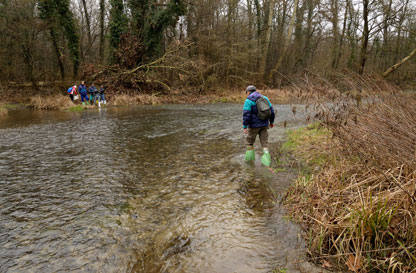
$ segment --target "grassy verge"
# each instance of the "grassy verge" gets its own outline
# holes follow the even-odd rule
[[[194,103],[192,104],[211,103],[244,103],[246,96],[244,88],[240,89],[215,90],[202,92],[186,90],[172,90],[168,93],[164,92],[154,93],[149,93],[144,90],[139,92],[138,90],[117,90],[117,92],[108,91],[106,98],[109,105],[116,106],[149,105]],[[66,89],[61,87],[60,88],[35,90],[25,89],[0,89],[0,103],[6,104],[9,103],[16,103],[34,108],[34,109],[53,110],[67,109],[74,106],[66,94]],[[259,91],[266,96],[275,104],[299,102],[298,95],[294,89],[268,89]]]
[[[288,132],[288,142],[283,145],[282,149],[292,153],[302,162],[300,176],[287,193],[284,202],[289,207],[291,216],[303,225],[308,236],[309,248],[312,258],[324,266],[357,272],[412,272],[416,266],[416,155],[415,150],[416,137],[414,99],[407,97],[398,98],[397,94],[393,97],[380,98],[373,105],[368,104],[351,110],[341,120],[339,113],[328,113],[323,126],[318,124]]]
[[[333,152],[328,149],[331,142],[332,133],[327,129],[321,126],[320,123],[315,123],[305,127],[288,131],[287,135],[288,137],[286,142],[282,144],[281,150],[285,153],[289,152],[293,154],[301,160],[303,172],[312,168],[316,169],[322,167],[329,162],[333,162],[336,160]]]

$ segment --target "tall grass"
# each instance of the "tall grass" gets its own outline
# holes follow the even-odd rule
[[[31,97],[29,103],[27,104],[28,106],[38,110],[58,110],[67,109],[74,106],[76,105],[71,101],[69,97],[61,95],[56,95],[46,96],[36,95]]]
[[[321,107],[322,111],[315,114],[332,134],[323,136],[320,143],[304,141],[298,146],[301,153],[310,158],[315,158],[327,152],[328,147],[334,160],[326,160],[324,166],[307,180],[300,178],[287,194],[285,202],[292,204],[292,212],[304,225],[310,235],[310,249],[313,259],[320,260],[324,265],[328,261],[339,267],[358,272],[415,272],[416,263],[416,101],[414,97],[397,92],[365,94],[363,90],[357,90],[359,96],[339,96],[332,105]]]

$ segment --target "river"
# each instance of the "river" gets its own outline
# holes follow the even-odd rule
[[[304,255],[306,245],[299,235],[299,228],[286,219],[278,201],[294,177],[291,172],[273,173],[258,163],[251,165],[244,162],[244,137],[241,124],[241,105],[225,104],[207,105],[171,105],[97,109],[77,113],[58,111],[11,110],[0,122],[0,272],[225,272],[304,272],[308,270]],[[284,139],[283,121],[287,120],[287,129],[302,125],[305,117],[298,111],[295,116],[290,105],[278,105],[276,127],[269,131],[271,144]],[[260,153],[258,139],[255,146]]]

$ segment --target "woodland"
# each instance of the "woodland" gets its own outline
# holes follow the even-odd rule
[[[283,93],[305,102],[305,112],[310,110],[307,121],[317,120],[316,124],[288,134],[290,158],[297,157],[289,166],[298,166],[301,173],[283,200],[289,209],[290,217],[301,225],[305,233],[311,260],[329,269],[358,272],[415,272],[416,262],[416,98],[416,1],[411,0],[0,0],[0,96],[0,100],[10,101],[9,97],[26,97],[25,105],[38,109],[56,110],[75,106],[66,95],[67,86],[84,81],[107,86],[106,96],[111,105],[201,102],[204,95],[221,91],[236,97],[233,102],[242,103],[246,97],[243,91],[247,85],[254,84],[276,104],[275,96]],[[282,148],[271,152],[275,157],[274,167],[278,167],[286,151]],[[0,108],[0,116],[8,117],[7,105]],[[55,97],[50,96],[49,90],[61,93]],[[286,127],[286,121],[275,126]],[[177,96],[178,100],[162,100]],[[297,106],[292,105],[295,116]],[[28,98],[35,89],[35,96]]]
[[[296,79],[313,75],[335,82],[345,75],[362,75],[384,78],[393,83],[403,86],[412,86],[416,73],[416,58],[412,58],[416,53],[416,2],[407,0],[142,0],[0,0],[0,83],[5,86],[15,83],[30,83],[35,88],[43,84],[81,80],[102,82],[141,92],[152,89],[190,88],[195,91],[240,87],[248,84],[276,88],[292,83]]]

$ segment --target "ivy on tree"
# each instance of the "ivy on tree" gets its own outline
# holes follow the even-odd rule
[[[142,54],[138,54],[136,62],[138,64],[144,61],[152,60],[160,56],[163,52],[163,34],[166,29],[171,26],[175,26],[179,17],[185,14],[186,10],[186,3],[182,0],[171,0],[165,4],[161,4],[155,0],[128,0],[127,4],[131,14],[129,25],[122,0],[111,0],[110,36],[110,44],[113,49],[119,49],[122,35],[131,36],[131,40],[139,40],[143,46],[139,50],[143,50]]]
[[[73,74],[75,78],[77,74],[80,61],[79,40],[79,36],[73,14],[69,6],[69,0],[39,0],[39,15],[41,19],[48,23],[50,30],[51,37],[54,44],[57,44],[57,36],[56,34],[58,30],[63,32],[65,37],[68,42],[68,46],[73,63],[73,67],[74,71]],[[58,56],[59,59],[62,56]]]

